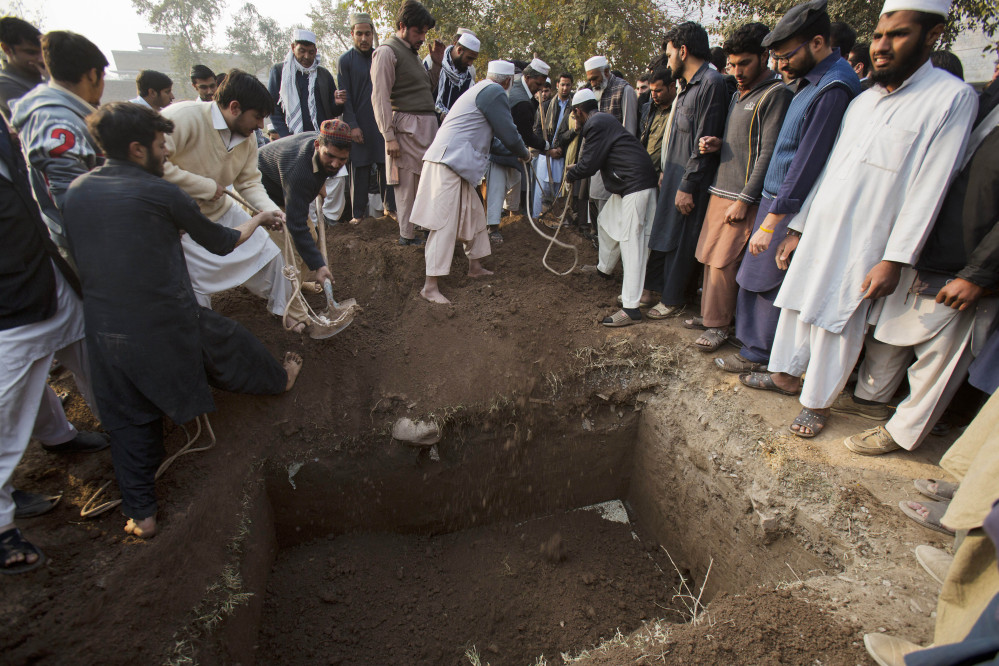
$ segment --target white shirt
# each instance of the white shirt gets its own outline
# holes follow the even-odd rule
[[[131,103],[138,104],[144,106],[153,110],[155,110],[142,96],[138,96],[135,98],[128,101]]]
[[[778,307],[799,311],[799,320],[838,334],[862,301],[861,285],[869,271],[882,260],[915,264],[963,153],[977,109],[977,97],[971,87],[927,62],[892,93],[878,84],[856,97],[847,109],[840,130],[825,167],[799,213],[790,221],[789,228],[803,233],[775,303]]]
[[[218,130],[226,149],[231,152],[234,148],[247,139],[248,137],[233,133],[229,128],[223,115],[217,104],[213,103],[211,109],[212,120],[214,129]]]

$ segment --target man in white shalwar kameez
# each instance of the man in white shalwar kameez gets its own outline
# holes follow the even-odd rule
[[[174,104],[164,109],[163,115],[175,123],[175,131],[167,137],[167,147],[171,154],[164,168],[164,178],[180,187],[198,203],[202,213],[214,222],[234,229],[249,219],[249,214],[226,194],[225,190],[231,187],[254,207],[262,211],[279,211],[264,189],[258,167],[256,142],[248,139],[259,128],[273,107],[273,102],[265,87],[251,75],[234,69],[219,88],[214,102],[208,104],[184,103]],[[264,229],[258,228],[247,241],[225,257],[212,254],[185,235],[182,242],[191,282],[199,305],[211,308],[211,295],[241,285],[256,295],[265,298],[270,312],[282,317],[293,293],[291,283],[283,274],[285,264],[281,251]],[[306,314],[296,301],[292,301],[287,318],[296,322],[293,330],[301,332],[306,326]]]
[[[515,124],[511,113],[507,91],[513,83],[514,65],[506,61],[494,61],[489,64],[487,77],[460,96],[450,110],[426,154],[412,213],[413,223],[430,230],[426,244],[426,282],[420,294],[429,302],[445,304],[451,302],[439,292],[438,277],[449,274],[456,240],[461,240],[470,263],[468,275],[474,277],[493,274],[481,266],[480,260],[491,253],[483,203],[476,190],[489,165],[488,154],[495,137],[510,153],[525,161],[530,158],[530,154]]]
[[[978,105],[974,90],[931,64],[928,56],[942,32],[949,7],[948,0],[886,0],[871,46],[875,85],[851,102],[826,167],[778,249],[778,260],[796,252],[775,303],[781,312],[769,368],[772,374],[756,373],[742,376],[746,385],[794,394],[800,385],[802,410],[790,429],[801,437],[814,437],[824,427],[831,404],[843,389],[862,348],[869,319],[874,320],[881,299],[895,291],[902,267],[915,264],[964,149]]]

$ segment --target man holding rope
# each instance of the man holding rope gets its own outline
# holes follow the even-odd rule
[[[207,104],[188,102],[174,104],[164,109],[164,115],[174,123],[175,130],[167,139],[170,159],[165,166],[165,178],[178,186],[198,202],[202,213],[218,225],[234,228],[244,223],[250,216],[224,193],[230,185],[257,210],[276,211],[283,217],[264,189],[259,172],[256,141],[250,139],[273,108],[273,101],[265,87],[254,76],[238,70],[232,70],[218,89],[214,101]],[[285,264],[280,250],[262,228],[235,251],[223,257],[210,252],[186,235],[182,240],[187,266],[199,305],[211,307],[211,295],[241,285],[256,295],[267,299],[269,312],[283,317],[293,293],[291,282],[282,274]],[[288,308],[288,317],[296,322],[292,330],[303,333],[307,325],[305,309],[293,301]]]
[[[451,109],[424,158],[423,170],[413,209],[413,222],[430,230],[426,245],[426,280],[420,296],[433,303],[446,304],[451,302],[439,292],[438,277],[449,274],[456,240],[462,240],[470,263],[468,276],[476,277],[493,274],[481,266],[480,260],[491,253],[483,204],[476,190],[489,165],[487,155],[495,137],[513,155],[526,162],[531,156],[513,120],[506,92],[513,84],[514,64],[507,61],[494,61],[489,64],[487,79],[475,85],[459,98]]]
[[[168,153],[165,135],[174,129],[173,123],[150,109],[124,102],[108,104],[87,118],[88,128],[108,158],[106,165],[75,180],[67,192],[64,219],[83,285],[83,310],[93,386],[103,426],[110,433],[112,458],[127,520],[125,531],[143,539],[157,534],[154,480],[163,455],[163,415],[180,425],[214,409],[210,386],[234,392],[273,395],[291,389],[302,366],[302,357],[289,351],[280,364],[248,330],[234,321],[199,306],[188,274],[180,233],[213,254],[226,255],[251,238],[258,226],[281,227],[281,213],[268,210],[232,228],[211,222],[188,195],[162,178]]]
[[[620,258],[623,264],[622,309],[600,322],[610,327],[628,326],[642,319],[639,306],[648,255],[648,241],[656,205],[656,176],[649,154],[636,137],[611,114],[598,111],[598,103],[592,90],[584,88],[574,95],[572,105],[573,117],[583,139],[583,145],[577,162],[566,171],[565,178],[569,182],[588,178],[600,172],[604,186],[610,194],[597,219],[599,239],[599,262],[594,271],[608,279]]]
[[[315,282],[321,292],[323,280],[335,281],[317,244],[314,231],[309,224],[309,205],[316,200],[328,182],[341,174],[340,182],[346,177],[346,166],[351,150],[351,129],[343,120],[334,119],[323,121],[319,132],[305,132],[270,143],[259,150],[258,163],[264,187],[271,200],[285,210],[287,231],[291,234],[300,259],[315,275]],[[340,200],[344,198],[346,189],[338,187]]]

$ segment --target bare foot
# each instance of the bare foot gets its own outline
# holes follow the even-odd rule
[[[450,300],[443,296],[435,285],[433,288],[426,286],[421,290],[420,294],[424,299],[430,302],[440,304],[451,304]]]
[[[156,516],[154,515],[137,521],[130,518],[124,527],[124,531],[129,534],[142,539],[148,539],[153,537],[158,533],[156,520]]]
[[[488,270],[483,267],[480,261],[476,260],[470,261],[468,275],[470,277],[480,277],[494,274],[493,272]]]
[[[286,353],[282,364],[287,374],[287,378],[286,391],[289,391],[294,385],[304,363],[302,356],[297,353],[290,351]]]
[[[361,223],[363,218],[353,218],[349,220],[349,224],[353,225],[357,225]]]
[[[775,372],[771,374],[771,378],[778,387],[786,391],[794,393],[801,390],[802,382],[800,378],[784,373]],[[821,413],[828,414],[828,410],[812,410]]]
[[[318,282],[314,281],[306,281],[302,283],[302,292],[306,294],[319,294],[323,292],[323,288]]]

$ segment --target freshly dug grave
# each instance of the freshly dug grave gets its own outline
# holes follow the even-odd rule
[[[666,575],[660,565],[670,566],[663,553],[636,540],[628,524],[609,521],[590,509],[516,524],[507,522],[445,535],[358,534],[319,540],[282,552],[269,582],[257,657],[258,663],[315,664],[468,664],[471,655],[479,655],[483,663],[532,665],[541,655],[558,664],[560,653],[575,651],[637,628],[642,621],[669,613],[677,620],[680,614],[670,608],[676,573]]]
[[[688,447],[701,474],[731,485],[722,497],[751,496],[748,506],[725,505],[740,536],[753,542],[755,558],[766,557],[768,544],[798,539],[838,566],[820,571],[787,570],[786,579],[820,591],[810,607],[825,605],[821,595],[831,590],[836,611],[823,630],[805,631],[783,663],[848,663],[828,658],[833,641],[856,653],[861,630],[879,626],[924,641],[936,592],[911,571],[909,549],[927,535],[890,512],[914,479],[932,475],[943,442],[926,444],[915,456],[845,462],[834,438],[869,425],[838,418],[815,442],[783,441],[757,432],[783,429],[797,411],[795,400],[738,391],[738,383],[686,346],[693,338],[674,321],[611,330],[596,324],[615,308],[618,283],[590,274],[556,278],[539,265],[546,244],[521,221],[504,229],[505,240],[484,263],[497,274],[477,281],[464,276],[465,260],[457,250],[452,276],[440,284],[453,306],[431,306],[417,295],[423,280],[423,254],[397,244],[394,222],[368,222],[358,228],[338,227],[328,240],[337,298],[356,297],[364,311],[350,328],[326,342],[284,333],[260,300],[239,289],[216,297],[215,309],[244,323],[277,355],[292,349],[305,356],[305,368],[294,391],[276,398],[216,394],[217,411],[210,417],[219,441],[213,450],[179,459],[157,484],[162,533],[149,543],[125,535],[117,511],[83,523],[78,509],[103,481],[113,479],[109,455],[56,457],[32,443],[15,476],[15,486],[37,492],[67,491],[57,510],[20,526],[49,555],[49,562],[34,573],[0,580],[0,638],[4,664],[229,663],[224,635],[236,635],[252,646],[258,625],[239,611],[260,606],[263,593],[243,566],[248,556],[275,545],[266,531],[265,467],[316,459],[377,478],[387,471],[426,462],[388,436],[388,427],[399,415],[440,420],[451,437],[456,416],[467,419],[462,428],[505,428],[506,409],[532,404],[582,428],[603,426],[646,403],[658,405],[649,418],[669,429],[675,423],[691,436],[673,444]],[[728,612],[748,634],[678,628],[673,635],[686,637],[689,661],[741,663],[765,663],[760,646],[790,637],[789,617],[805,617],[795,605],[760,606],[767,612],[739,611],[720,597],[713,621],[724,626]],[[699,506],[669,505],[674,488],[649,486],[682,524],[698,520]],[[79,428],[96,425],[78,395],[70,394],[68,413]],[[851,514],[841,495],[861,482],[874,496]],[[703,558],[677,563],[701,585],[710,548],[697,542]],[[449,451],[497,445],[494,438],[461,438]],[[757,534],[758,519],[780,509],[775,533]],[[580,247],[581,263],[594,263],[596,252],[587,240],[568,234]],[[666,348],[683,350],[669,361],[680,373],[663,373],[659,355]],[[172,453],[186,440],[180,428],[170,427],[166,447]],[[774,599],[774,574],[783,564],[768,568],[763,599]],[[504,658],[477,644],[483,663],[507,663]],[[668,529],[657,538],[683,541],[687,533]],[[716,638],[723,652],[696,652]],[[738,577],[718,572],[729,592]],[[518,446],[532,435],[523,431],[511,437]],[[745,635],[758,636],[740,657]],[[300,600],[315,599],[312,589],[301,588]],[[283,658],[296,658],[304,648],[297,646]],[[57,384],[72,391],[71,378]],[[804,603],[798,590],[790,601]]]

